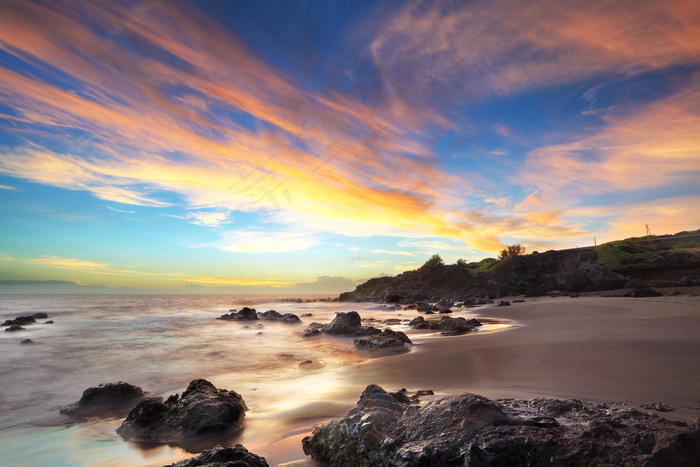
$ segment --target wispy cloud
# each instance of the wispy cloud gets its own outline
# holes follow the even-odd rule
[[[411,252],[405,251],[394,251],[379,249],[375,250],[372,250],[372,253],[381,254],[388,254],[406,256],[416,256],[416,254]]]
[[[19,191],[19,189],[15,187],[0,184],[0,189],[4,190]]]
[[[314,234],[307,232],[271,231],[250,230],[242,231],[230,231],[221,234],[222,239],[215,244],[220,249],[225,251],[243,253],[278,253],[305,250],[319,243],[318,239]]]

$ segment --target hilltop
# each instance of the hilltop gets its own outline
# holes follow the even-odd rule
[[[557,291],[569,294],[582,292],[603,291],[623,288],[640,289],[651,287],[683,287],[700,285],[700,230],[661,236],[635,237],[591,247],[550,251],[539,253],[502,255],[502,259],[488,258],[471,264],[461,260],[454,264],[447,265],[436,255],[418,269],[390,277],[377,277],[357,286],[354,291],[340,294],[339,301],[405,302],[450,300],[474,303],[511,295],[541,296]]]

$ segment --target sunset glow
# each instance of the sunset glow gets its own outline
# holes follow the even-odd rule
[[[4,0],[0,10],[0,292],[339,293],[361,280],[418,267],[436,252],[447,262],[493,257],[505,244],[522,243],[529,251],[568,248],[644,234],[647,223],[655,235],[700,228],[700,2],[688,0],[562,2],[553,0],[473,2],[245,2]]]

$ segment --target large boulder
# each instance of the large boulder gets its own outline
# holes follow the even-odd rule
[[[404,332],[398,331],[394,331],[390,329],[385,329],[378,334],[369,337],[354,339],[354,347],[359,350],[381,350],[386,349],[399,350],[397,349],[406,350],[413,343]]]
[[[235,392],[217,388],[211,383],[203,379],[198,379],[191,382],[180,398],[177,394],[169,397],[165,402],[154,400],[146,400],[139,403],[129,414],[116,432],[125,439],[131,438],[176,443],[197,438],[224,434],[235,431],[241,424],[247,408],[241,395]]]
[[[338,466],[460,466],[481,467],[510,466],[550,466],[573,467],[585,466],[656,467],[671,465],[679,467],[697,466],[700,458],[700,430],[634,409],[615,408],[574,400],[536,399],[528,401],[511,400],[493,401],[478,395],[466,393],[442,398],[420,407],[401,402],[376,385],[370,385],[362,394],[358,403],[345,417],[315,428],[312,434],[302,441],[303,451],[314,459]]]
[[[371,326],[362,326],[360,315],[354,310],[349,312],[338,312],[335,317],[330,323],[325,325],[318,323],[311,323],[304,332],[304,337],[325,333],[333,335],[352,336],[365,336],[379,334],[380,330]]]
[[[269,310],[261,313],[257,312],[258,319],[262,320],[271,321],[278,321],[289,324],[294,324],[301,323],[300,318],[296,315],[291,313],[281,314],[275,310]]]
[[[268,464],[264,458],[249,452],[242,444],[236,444],[223,447],[218,445],[212,449],[203,451],[202,453],[195,457],[177,462],[163,467],[268,467]]]
[[[232,310],[232,313],[221,315],[218,319],[232,321],[252,321],[256,320],[277,321],[289,324],[294,324],[301,323],[301,321],[297,315],[291,313],[281,314],[274,310],[270,310],[263,312],[256,312],[256,310],[248,307],[245,307],[238,311]]]
[[[60,413],[74,417],[82,418],[89,417],[109,417],[124,416],[140,402],[146,399],[155,401],[162,402],[162,397],[146,392],[140,387],[122,381],[115,383],[105,383],[95,387],[91,387],[83,391],[81,399],[74,403],[60,409]]]
[[[231,310],[231,313],[223,315],[216,319],[235,321],[247,321],[258,320],[258,314],[255,309],[247,307],[243,307],[240,311]]]

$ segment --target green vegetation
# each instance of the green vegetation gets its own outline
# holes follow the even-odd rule
[[[472,262],[467,264],[466,266],[471,274],[471,275],[475,276],[481,273],[489,271],[493,266],[497,264],[497,260],[494,258],[486,258],[478,262]]]
[[[608,271],[613,271],[626,265],[640,263],[646,261],[652,260],[663,255],[663,252],[659,250],[657,245],[653,243],[643,241],[655,238],[651,236],[644,237],[634,237],[623,240],[615,241],[594,247],[598,257],[594,264]]]
[[[498,259],[501,260],[505,260],[511,257],[525,254],[526,250],[522,245],[518,244],[508,246],[500,252]]]
[[[429,259],[424,264],[421,268],[432,268],[445,265],[444,264],[444,262],[440,256],[441,255],[435,254]]]
[[[689,241],[685,242],[682,242],[675,245],[672,248],[676,250],[687,250],[700,248],[700,241]]]
[[[461,258],[457,260],[455,264],[456,266],[465,267],[465,268],[468,267],[468,263],[463,259]]]

